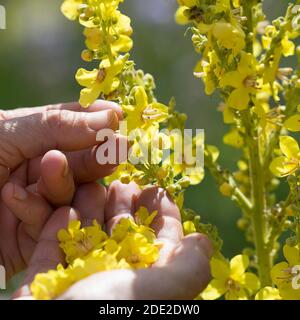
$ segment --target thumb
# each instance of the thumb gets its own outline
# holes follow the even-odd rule
[[[9,175],[9,171],[13,170],[25,160],[40,156],[50,150],[55,149],[62,151],[76,151],[88,148],[97,144],[96,140],[97,132],[102,129],[109,128],[116,131],[118,124],[118,117],[114,110],[105,110],[97,112],[88,113],[63,110],[50,110],[26,116],[0,121],[0,188],[4,185]]]

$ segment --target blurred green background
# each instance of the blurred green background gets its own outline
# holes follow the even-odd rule
[[[5,6],[7,13],[7,30],[0,30],[0,108],[11,108],[40,105],[77,100],[80,88],[74,80],[74,74],[79,66],[86,66],[79,57],[84,45],[81,26],[65,19],[60,12],[61,0],[0,0],[0,4]],[[192,73],[197,57],[193,50],[189,35],[184,36],[185,28],[174,23],[173,16],[177,5],[175,0],[127,0],[122,6],[124,12],[132,17],[135,47],[133,57],[139,67],[155,76],[157,87],[157,98],[166,103],[175,95],[179,109],[189,115],[188,128],[205,128],[207,143],[217,145],[221,150],[221,164],[232,169],[238,157],[238,153],[233,149],[222,145],[222,137],[227,128],[222,123],[222,115],[217,111],[218,97],[208,97],[204,96],[202,82],[195,79]],[[243,234],[236,227],[236,221],[239,216],[239,210],[227,199],[220,195],[212,179],[208,174],[203,184],[189,190],[186,197],[187,205],[202,214],[203,220],[216,224],[222,237],[226,239],[224,243],[224,254],[230,257],[240,252],[245,245]],[[289,0],[265,0],[265,10],[269,19],[283,14]]]

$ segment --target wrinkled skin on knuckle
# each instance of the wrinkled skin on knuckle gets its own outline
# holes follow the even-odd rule
[[[69,111],[67,110],[52,110],[46,112],[44,121],[46,122],[47,126],[50,130],[51,132],[56,133],[63,134],[71,130],[80,130],[80,131],[87,128],[87,126],[85,116],[83,113]]]

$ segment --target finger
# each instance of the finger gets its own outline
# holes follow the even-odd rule
[[[39,194],[49,201],[52,205],[57,207],[71,204],[75,191],[75,186],[72,172],[71,171],[67,160],[64,154],[59,151],[49,151],[43,158],[41,162],[41,176],[37,184],[37,190]]]
[[[173,300],[194,299],[207,285],[210,279],[210,274],[209,259],[211,252],[207,250],[210,245],[208,240],[205,236],[198,234],[194,234],[183,239],[174,250],[173,254],[168,264],[162,267],[156,267],[145,269],[135,270],[116,270],[108,272],[101,272],[77,283],[64,293],[59,299],[62,300],[149,300]]]
[[[14,294],[14,298],[22,297],[30,295],[29,285],[33,280],[36,274],[46,272],[51,269],[55,269],[59,263],[64,264],[64,256],[62,251],[59,247],[59,243],[57,239],[57,234],[59,230],[63,228],[67,228],[70,221],[78,219],[78,213],[73,209],[68,207],[64,207],[59,209],[54,213],[46,224],[42,232],[39,240],[30,262],[24,278],[23,286]]]
[[[50,150],[57,149],[64,151],[76,151],[85,149],[93,146],[98,143],[96,138],[99,130],[107,128],[112,130],[116,130],[118,126],[118,118],[116,114],[113,110],[109,110],[91,113],[83,113],[64,110],[54,110],[23,117],[15,118],[10,120],[0,121],[0,169],[0,176],[5,180],[5,168],[15,169],[18,165],[26,159],[31,159],[42,155]],[[0,188],[6,181],[0,180]]]
[[[104,225],[104,214],[106,199],[107,192],[105,187],[99,184],[95,183],[89,183],[80,186],[76,192],[72,206],[80,212],[81,220],[83,227],[91,225],[95,219],[100,225]]]
[[[105,211],[105,220],[107,231],[110,234],[117,223],[123,218],[132,218],[133,220],[133,215],[135,211],[135,202],[140,193],[139,187],[133,182],[127,184],[123,184],[118,181],[114,181],[110,186],[108,190],[107,201]]]
[[[37,113],[40,113],[55,110],[67,110],[77,112],[96,112],[110,109],[116,112],[120,120],[123,118],[123,113],[121,107],[117,104],[113,102],[109,101],[101,100],[97,100],[88,108],[82,108],[80,104],[77,102],[66,103],[54,104],[40,107],[24,108],[20,108],[12,110],[0,111],[0,120],[6,119],[10,119],[18,117],[22,117],[30,115]]]
[[[2,190],[1,195],[3,201],[7,207],[18,219],[22,221],[24,225],[22,227],[26,233],[32,237],[36,242],[44,225],[51,213],[52,209],[50,205],[39,195],[31,192],[23,188],[22,186],[9,182],[4,186]]]
[[[176,205],[170,197],[165,190],[156,187],[152,187],[142,191],[137,201],[136,205],[137,209],[141,207],[146,207],[150,213],[157,211],[157,215],[154,220],[151,226],[155,231],[159,241],[163,242],[163,246],[160,253],[160,259],[158,263],[165,263],[165,261],[168,257],[170,253],[183,237],[183,233],[182,228],[180,212]]]
[[[127,138],[122,136],[116,135],[116,141],[115,146],[113,140],[107,148],[110,148],[111,152],[115,152],[113,150],[115,147],[116,158],[115,163],[99,164],[98,158],[104,158],[105,155],[103,154],[105,150],[100,150],[98,146],[88,149],[80,151],[74,152],[69,152],[65,153],[69,166],[73,173],[75,181],[80,184],[85,183],[92,182],[105,177],[111,175],[120,163],[126,161],[127,157],[127,144],[128,146]],[[40,163],[43,157],[39,157],[30,161],[28,167],[28,174],[29,184],[33,184],[37,181],[41,174],[40,169]]]

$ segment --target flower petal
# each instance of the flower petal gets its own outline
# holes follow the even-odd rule
[[[276,288],[270,287],[268,286],[263,288],[256,294],[255,299],[256,300],[282,300],[282,299],[279,293],[279,290]]]
[[[279,145],[280,143],[280,148],[283,154],[290,159],[298,156],[300,150],[297,141],[293,138],[289,136],[282,136],[281,135]]]
[[[235,109],[242,110],[247,109],[249,104],[250,98],[249,93],[249,89],[248,89],[244,87],[240,87],[240,88],[233,90],[228,99],[228,106],[233,108]]]
[[[227,289],[226,290],[225,282],[221,280],[213,279],[205,290],[201,293],[201,297],[205,300],[215,300],[223,296]]]
[[[275,176],[279,177],[283,177],[294,173],[297,169],[297,164],[293,163],[289,163],[287,158],[285,156],[281,156],[274,159],[270,165],[269,169]]]
[[[225,260],[218,259],[214,258],[212,258],[210,263],[211,267],[212,276],[217,279],[222,279],[226,280],[229,277],[230,273],[229,263]]]
[[[256,292],[260,287],[260,282],[258,278],[255,274],[248,272],[247,272],[242,275],[240,283],[247,289],[252,293]]]
[[[283,248],[283,252],[285,257],[291,267],[292,266],[299,265],[300,263],[300,258],[299,251],[297,247],[293,247],[286,245]]]
[[[230,275],[234,280],[239,281],[241,276],[244,274],[249,265],[249,260],[248,256],[244,255],[238,255],[234,257],[233,257],[230,262]]]

